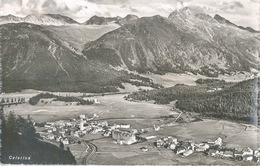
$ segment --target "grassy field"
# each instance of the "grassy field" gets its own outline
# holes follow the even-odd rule
[[[161,116],[165,116],[175,114],[175,112],[170,111],[171,107],[166,105],[156,105],[149,103],[142,103],[130,102],[123,99],[123,98],[126,95],[120,94],[115,95],[99,96],[96,98],[102,103],[93,105],[81,106],[69,105],[69,106],[58,104],[57,105],[53,104],[43,104],[45,105],[39,104],[33,106],[27,103],[19,105],[13,105],[9,107],[8,106],[3,109],[7,112],[12,111],[19,115],[27,116],[29,113],[36,122],[53,121],[57,120],[64,119],[74,118],[83,113],[90,117],[95,113],[97,113],[100,119],[117,118],[152,118]]]
[[[202,121],[183,124],[173,127],[164,127],[160,130],[158,134],[164,135],[169,134],[171,134],[176,137],[183,140],[184,139],[189,139],[200,142],[203,141],[214,140],[218,138],[219,137],[223,138],[223,140],[226,145],[226,147],[237,148],[245,148],[250,147],[254,149],[257,149],[260,145],[259,139],[260,137],[260,132],[259,128],[250,125],[242,124],[219,120],[209,120],[205,119],[207,120]]]

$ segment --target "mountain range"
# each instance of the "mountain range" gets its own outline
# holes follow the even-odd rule
[[[44,14],[36,15],[32,14],[25,17],[19,17],[11,15],[4,16],[0,16],[0,24],[13,23],[19,23],[23,22],[35,24],[40,25],[55,25],[57,26],[62,25],[79,24],[78,22],[66,16],[58,14]]]
[[[62,15],[45,14],[40,16],[32,15],[22,18],[10,15],[0,17],[1,48],[3,87],[3,91],[16,91],[30,88],[42,90],[61,91],[73,91],[96,92],[117,91],[118,87],[123,88],[122,83],[127,82],[136,84],[142,82],[147,85],[153,85],[150,80],[128,71],[143,73],[149,72],[163,74],[168,72],[181,73],[191,72],[195,74],[200,74],[216,78],[219,74],[230,74],[258,69],[258,56],[260,37],[258,32],[248,28],[242,28],[217,16],[212,17],[194,8],[187,7],[171,13],[168,18],[157,15],[152,17],[145,17],[139,18],[134,15],[129,15],[124,18],[119,17],[109,18],[94,16],[82,25],[74,20]],[[41,26],[43,25],[57,25],[55,26]]]
[[[239,71],[250,71],[251,68],[257,68],[258,63],[257,54],[259,44],[259,37],[253,33],[225,24],[220,24],[217,20],[206,14],[187,7],[180,10],[172,12],[168,18],[159,16],[147,17],[141,18],[130,24],[125,25],[115,30],[104,35],[95,41],[88,43],[83,51],[83,53],[88,59],[105,63],[117,67],[144,72],[164,73],[171,72],[183,73],[188,71],[197,74],[201,74],[211,76]]]
[[[108,17],[96,16],[96,15],[92,17],[84,23],[80,23],[66,16],[58,14],[37,14],[39,15],[32,14],[28,15],[25,17],[20,17],[9,14],[9,15],[4,16],[0,16],[0,24],[15,23],[22,23],[22,22],[34,24],[39,25],[52,25],[56,26],[67,25],[106,25],[115,23],[116,24],[120,25],[120,26],[128,23],[134,20],[138,19],[138,16],[130,14],[123,18],[118,16],[116,17]]]

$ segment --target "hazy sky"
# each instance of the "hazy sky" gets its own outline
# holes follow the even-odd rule
[[[94,15],[105,16],[120,16],[124,17],[128,14],[135,14],[139,16],[150,16],[159,14],[166,17],[173,11],[181,8],[187,6],[199,6],[203,8],[205,12],[213,16],[216,14],[220,14],[222,16],[239,25],[250,26],[256,29],[260,29],[258,28],[260,13],[260,0],[0,0],[0,15],[4,15],[11,14],[19,16],[25,16],[29,14],[33,14],[56,13],[65,15],[70,17],[80,22],[84,22],[92,16]]]

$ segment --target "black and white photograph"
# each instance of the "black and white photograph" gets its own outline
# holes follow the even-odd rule
[[[260,50],[260,0],[254,0],[0,0],[0,124],[0,160],[3,165],[17,164],[32,165],[238,165],[247,166],[260,164],[260,108],[259,104]]]

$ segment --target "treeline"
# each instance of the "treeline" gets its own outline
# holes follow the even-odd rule
[[[131,100],[154,100],[158,104],[168,104],[172,101],[177,100],[176,107],[182,110],[199,113],[204,116],[211,117],[221,118],[233,120],[240,120],[248,122],[254,117],[259,115],[258,111],[259,109],[259,96],[258,91],[259,85],[258,78],[250,80],[241,82],[229,87],[222,90],[209,93],[207,92],[208,86],[196,85],[198,86],[177,85],[173,87],[164,89],[147,91],[137,92],[133,93],[126,97],[126,99]]]
[[[47,81],[37,80],[33,81],[29,80],[15,81],[17,80],[8,81],[10,80],[4,80],[3,85],[4,83],[3,90],[4,92],[8,93],[21,91],[25,89],[32,89],[44,91],[63,92],[75,92],[96,93],[117,92],[118,92],[118,90],[115,86],[107,84],[107,82],[94,82],[78,81],[74,81],[60,82],[56,80],[45,80]]]
[[[154,83],[151,78],[143,77],[137,74],[129,73],[126,71],[122,71],[123,75],[118,77],[117,78],[110,81],[108,83],[113,86],[117,88],[125,89],[125,87],[121,84],[124,83],[129,83],[138,87],[140,86],[144,86],[151,87],[155,89],[159,89],[164,87],[163,86],[159,84]]]
[[[182,84],[181,84],[176,85],[176,86],[168,88],[164,88],[157,90],[144,90],[140,92],[134,92],[126,97],[127,100],[132,100],[149,101],[154,100],[155,102],[155,104],[169,104],[171,101],[180,100],[180,99],[189,97],[191,95],[198,95],[203,94],[207,92],[207,87],[201,86],[190,86]]]
[[[89,105],[94,104],[94,100],[85,100],[81,98],[77,97],[69,96],[58,96],[53,94],[47,93],[42,93],[40,94],[39,94],[29,99],[29,104],[34,105],[35,105],[42,99],[47,99],[54,98],[53,102],[54,101],[58,101],[71,102],[76,102],[81,105]]]
[[[26,89],[32,89],[45,91],[60,92],[73,92],[96,93],[102,93],[115,92],[119,92],[119,88],[124,89],[123,83],[129,83],[138,86],[148,86],[157,89],[162,87],[161,85],[154,83],[151,79],[141,76],[137,74],[130,73],[126,71],[118,71],[118,73],[104,76],[105,75],[100,75],[93,74],[90,75],[88,80],[68,80],[62,81],[53,79],[49,80],[13,80],[3,79],[3,91],[7,93],[20,91]],[[133,81],[134,79],[139,81]]]
[[[225,86],[227,84],[228,84],[225,80],[215,79],[201,79],[201,78],[195,81],[197,84],[203,85],[204,84],[214,86],[215,85],[220,86],[218,87]]]
[[[75,160],[70,151],[59,148],[51,144],[44,142],[40,140],[40,135],[36,134],[36,130],[34,127],[33,122],[30,116],[24,118],[20,116],[16,116],[14,113],[10,112],[7,116],[2,117],[2,135],[1,133],[2,141],[2,147],[1,152],[2,158],[2,162],[6,164],[76,164]],[[9,156],[25,157],[28,159],[10,159]]]

